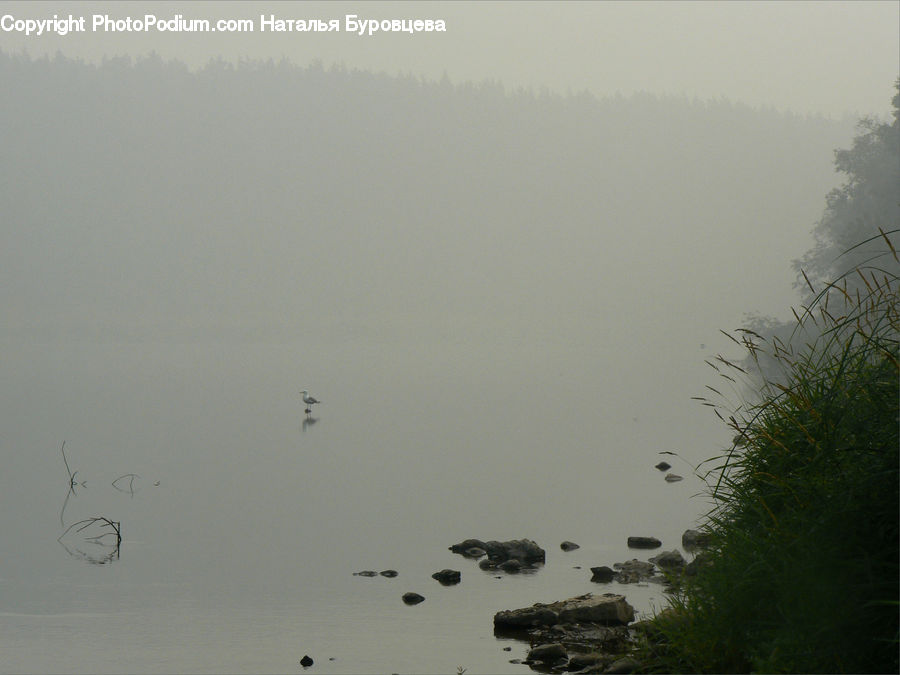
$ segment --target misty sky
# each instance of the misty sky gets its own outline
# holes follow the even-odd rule
[[[257,32],[240,34],[152,33],[94,33],[27,37],[15,32],[0,32],[0,49],[38,55],[57,53],[94,60],[106,55],[157,53],[198,66],[213,58],[287,58],[302,66],[315,59],[389,74],[410,73],[435,80],[446,74],[453,82],[498,80],[508,87],[546,88],[562,94],[587,90],[599,96],[640,91],[731,100],[803,113],[820,113],[830,116],[875,114],[886,118],[890,108],[891,86],[898,73],[900,2],[843,2],[317,2],[1,2],[0,12],[22,19],[106,13],[114,17],[140,17],[149,12],[163,18],[180,14],[187,19],[253,18]],[[259,15],[272,14],[285,19],[319,18],[331,19],[354,13],[364,18],[430,18],[446,20],[447,33],[389,34],[362,37],[345,33],[309,34],[259,32]]]

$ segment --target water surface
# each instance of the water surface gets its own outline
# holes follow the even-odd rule
[[[661,604],[659,588],[592,584],[589,567],[643,556],[624,545],[628,534],[658,535],[667,549],[680,546],[680,534],[705,507],[696,479],[668,485],[654,468],[660,449],[682,450],[687,458],[722,440],[722,430],[688,396],[666,397],[648,390],[645,401],[617,398],[615,383],[633,368],[605,361],[524,361],[513,350],[506,361],[490,359],[484,350],[445,350],[365,344],[352,337],[329,343],[10,343],[3,369],[4,488],[0,495],[4,551],[0,582],[0,645],[6,672],[291,672],[308,653],[317,672],[472,672],[525,673],[528,667],[507,662],[524,656],[528,646],[493,637],[492,618],[495,611],[592,592],[622,591],[641,613]],[[547,550],[547,564],[534,574],[489,574],[446,548],[467,537],[490,539],[532,538]],[[67,526],[93,516],[122,523],[119,553],[104,559],[97,546],[71,551],[57,541]],[[429,576],[446,567],[462,570],[462,584],[444,588]],[[307,418],[297,391],[303,386],[324,402]],[[354,577],[359,570],[397,569],[397,579]],[[61,441],[78,484],[67,498],[68,475],[60,450]],[[427,601],[409,608],[399,599],[406,590],[422,593]],[[565,554],[558,544],[569,538],[583,547]]]

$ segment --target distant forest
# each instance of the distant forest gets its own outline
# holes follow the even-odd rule
[[[262,335],[288,335],[295,327],[293,298],[304,296],[312,309],[321,283],[340,297],[330,314],[407,313],[432,302],[489,314],[494,306],[483,293],[531,297],[537,310],[604,285],[593,265],[638,278],[668,266],[667,256],[691,260],[766,240],[725,265],[737,277],[758,274],[761,250],[790,276],[789,260],[807,247],[797,244],[820,216],[825,193],[834,186],[833,149],[848,144],[855,121],[796,115],[724,101],[702,101],[644,94],[625,97],[564,96],[505,90],[499,83],[461,84],[281,62],[212,62],[197,71],[161,58],[111,58],[97,65],[62,57],[36,59],[0,53],[0,124],[3,130],[0,193],[4,207],[0,253],[0,304],[5,318],[1,337],[17,339],[64,334],[131,338],[243,330],[252,323]],[[723,293],[735,285],[713,265],[699,284],[722,283]],[[554,279],[553,298],[539,278]]]

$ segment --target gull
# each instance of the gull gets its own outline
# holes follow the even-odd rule
[[[302,390],[300,393],[302,394],[302,398],[307,407],[305,411],[307,414],[311,413],[311,406],[321,402],[308,394],[310,393],[306,390]]]

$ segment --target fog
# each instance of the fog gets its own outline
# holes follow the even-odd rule
[[[567,348],[568,342],[606,334],[605,349],[615,351],[663,326],[670,335],[702,341],[749,310],[776,311],[791,281],[788,260],[802,249],[825,192],[834,183],[830,152],[850,136],[850,125],[718,103],[652,97],[610,98],[508,95],[499,86],[458,86],[344,70],[279,65],[211,66],[196,74],[156,59],[91,66],[61,59],[33,61],[4,56],[4,77],[18,93],[4,104],[7,231],[3,255],[4,330],[9,337],[63,340],[360,339],[409,342],[409,335],[422,334],[421,345],[469,340],[505,351],[521,348],[520,334],[540,335],[545,358]]]
[[[748,311],[788,316],[794,280],[790,262],[808,248],[828,190],[837,185],[832,153],[853,137],[852,100],[817,114],[760,99],[695,96],[692,90],[617,93],[536,80],[431,74],[441,58],[423,55],[422,68],[398,73],[383,65],[360,66],[292,58],[202,58],[213,43],[148,43],[138,36],[124,56],[80,35],[23,44],[3,33],[0,73],[2,244],[0,248],[2,529],[17,545],[0,577],[4,653],[11,671],[163,672],[284,671],[314,647],[320,672],[448,672],[463,653],[473,671],[518,672],[490,634],[492,611],[594,590],[583,569],[624,559],[628,534],[657,534],[670,549],[707,506],[691,466],[719,452],[731,436],[708,409],[691,400],[713,379],[704,361],[729,344],[719,331],[738,327]],[[514,581],[466,568],[459,594],[432,595],[415,611],[399,605],[399,595],[455,561],[445,547],[466,537],[535,539],[549,551],[545,568]],[[102,577],[54,541],[71,522],[100,514],[122,523],[125,541]],[[374,565],[399,568],[401,586],[364,586],[350,573]],[[667,484],[653,467],[662,451],[677,451],[682,483]],[[646,613],[659,591],[632,587],[621,590]],[[109,485],[117,476],[139,474],[138,491],[128,496]],[[473,5],[398,5],[457,15]],[[69,462],[87,484],[63,494]],[[582,551],[560,560],[558,541],[577,539]],[[398,635],[429,645],[426,653],[394,645]],[[483,18],[509,7],[547,9],[546,4],[487,5]],[[300,388],[323,401],[304,415]],[[373,65],[390,52],[383,39],[372,48]]]
[[[97,62],[105,56],[157,54],[181,60],[194,69],[219,56],[228,60],[284,58],[304,66],[315,60],[394,75],[410,73],[438,81],[445,74],[455,83],[495,80],[512,89],[523,87],[562,93],[587,91],[598,96],[646,92],[711,99],[720,98],[804,114],[822,114],[833,117],[879,114],[887,117],[900,46],[900,8],[893,2],[858,0],[853,2],[799,1],[762,2],[737,0],[723,3],[671,1],[543,2],[168,2],[2,2],[3,11],[16,17],[87,16],[97,13],[115,18],[140,17],[149,12],[165,19],[180,15],[186,19],[253,19],[254,32],[230,33],[91,32],[28,37],[16,32],[0,33],[4,49],[51,56],[57,52]],[[342,19],[350,13],[366,19],[418,18],[446,20],[447,32],[422,34],[379,34],[361,37],[349,32],[310,34],[261,32],[259,22],[262,15],[288,19]]]

